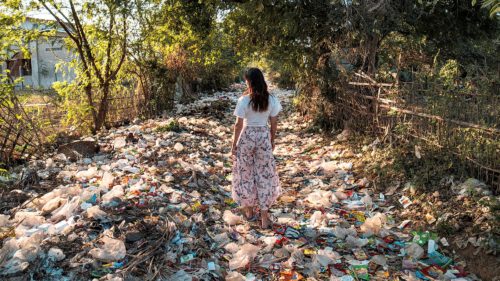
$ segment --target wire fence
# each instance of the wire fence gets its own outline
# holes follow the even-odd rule
[[[359,75],[356,81],[349,82],[349,95],[340,95],[337,99],[343,108],[344,120],[351,120],[352,127],[365,128],[371,126],[374,132],[391,140],[395,135],[413,138],[447,152],[461,161],[455,165],[460,165],[467,174],[478,178],[484,181],[492,187],[495,193],[500,192],[500,97],[493,95],[467,95],[451,92],[445,93],[442,88],[437,88],[433,85],[422,86],[415,83],[394,84],[378,83],[370,78]]]
[[[34,103],[24,104],[19,101],[15,95],[5,97],[1,100],[2,104],[0,108],[0,164],[4,166],[18,164],[42,153],[46,150],[48,144],[54,141],[55,136],[59,134],[65,134],[71,131],[71,125],[65,125],[64,120],[66,113],[63,108],[53,101],[49,101],[41,103]],[[108,113],[106,119],[105,126],[111,127],[127,123],[139,116],[140,112],[138,103],[139,99],[133,89],[128,89],[118,93],[114,93],[112,97],[108,99]]]

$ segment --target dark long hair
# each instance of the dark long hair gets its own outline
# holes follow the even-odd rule
[[[250,68],[244,73],[244,78],[248,81],[250,86],[248,90],[250,95],[250,104],[254,111],[262,112],[267,110],[269,103],[269,93],[267,87],[267,85],[265,81],[264,76],[260,69],[256,68]]]

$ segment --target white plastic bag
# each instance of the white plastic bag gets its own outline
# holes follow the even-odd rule
[[[58,197],[57,197],[50,200],[44,205],[43,204],[42,210],[41,210],[43,214],[48,214],[54,211],[55,210],[68,202],[68,200],[64,198]]]
[[[120,198],[124,196],[124,190],[122,186],[120,185],[116,185],[107,193],[102,196],[102,202],[104,203],[108,203],[115,197],[116,197]]]
[[[225,281],[246,281],[246,280],[245,276],[244,276],[238,272],[234,271],[232,271],[228,273],[225,278]]]
[[[230,270],[233,270],[244,267],[254,258],[256,257],[257,253],[260,249],[260,247],[247,243],[242,246],[239,251],[234,254],[232,259],[229,262],[229,266]]]
[[[100,206],[94,206],[87,209],[87,217],[96,220],[103,220],[107,219],[107,214],[98,207]]]
[[[360,229],[363,233],[379,235],[381,229],[387,220],[386,216],[384,214],[377,212],[373,217],[369,218],[368,217],[362,225],[361,225]]]
[[[234,214],[229,210],[225,210],[223,215],[223,219],[225,222],[226,223],[231,226],[234,225],[238,224],[242,222],[242,217]]]
[[[332,193],[331,191],[317,190],[315,190],[315,191],[309,194],[306,198],[307,204],[310,207],[317,208],[324,207],[322,208],[327,208],[331,207],[331,201],[330,201]]]
[[[73,216],[75,210],[79,207],[80,203],[80,196],[76,196],[71,199],[71,200],[61,207],[60,208],[53,211],[51,219],[53,222],[57,222],[64,219],[65,218],[67,219]]]
[[[124,258],[126,254],[126,248],[124,242],[120,240],[107,237],[103,237],[101,240],[104,244],[98,248],[90,249],[89,254],[94,258],[103,261],[111,262],[112,261],[116,261],[120,260]]]

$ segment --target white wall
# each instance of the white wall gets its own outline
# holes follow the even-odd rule
[[[66,66],[65,64],[64,71],[56,70],[56,65],[62,62],[70,62],[76,55],[67,49],[64,42],[65,34],[62,29],[58,29],[55,36],[47,38],[41,38],[35,41],[30,41],[29,46],[31,56],[32,76],[24,76],[24,81],[21,85],[17,85],[17,87],[24,87],[28,86],[37,89],[50,89],[55,81],[72,81],[75,77],[74,71]],[[33,21],[28,19],[22,24],[22,28],[29,29],[39,29],[41,30],[49,28],[43,21]]]

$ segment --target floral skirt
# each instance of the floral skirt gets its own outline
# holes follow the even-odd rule
[[[263,210],[267,210],[276,200],[280,194],[281,190],[279,179],[276,168],[276,163],[273,156],[270,135],[270,131],[268,127],[253,127],[244,127],[237,144],[236,157],[233,164],[232,195],[233,198],[241,207],[258,206]]]

